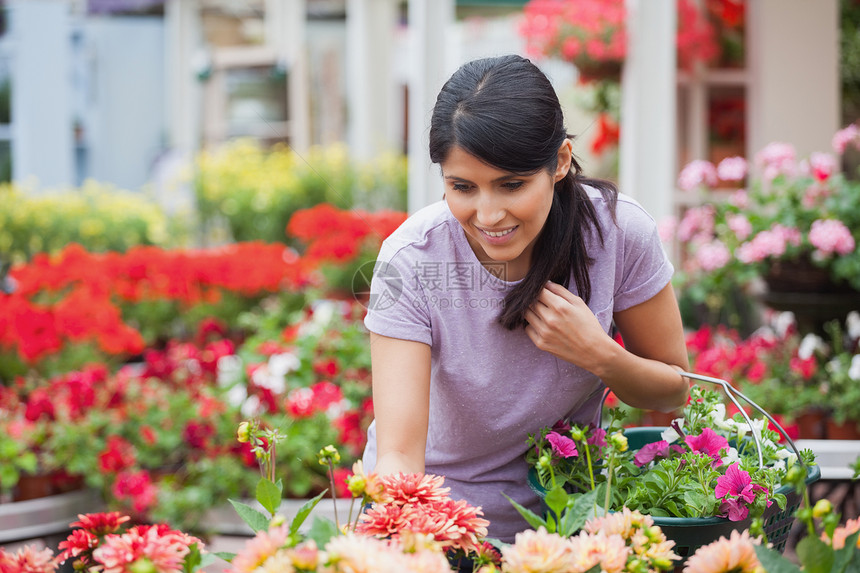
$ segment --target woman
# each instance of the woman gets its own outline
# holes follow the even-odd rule
[[[585,178],[574,158],[557,97],[547,78],[531,62],[516,55],[473,61],[460,68],[441,89],[433,112],[430,134],[430,158],[440,165],[445,185],[444,200],[415,213],[382,245],[371,290],[371,305],[365,323],[370,332],[375,416],[365,454],[365,465],[381,474],[419,472],[444,475],[453,495],[483,508],[491,536],[507,542],[528,526],[502,493],[537,512],[540,502],[527,485],[526,436],[566,416],[583,423],[595,422],[605,386],[630,406],[669,411],[685,404],[689,383],[678,373],[688,366],[679,310],[669,281],[673,270],[662,249],[653,219],[633,200],[618,193],[610,183]],[[624,349],[607,334],[613,322],[624,339]]]

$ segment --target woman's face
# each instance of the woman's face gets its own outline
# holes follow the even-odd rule
[[[455,146],[441,166],[446,192],[445,197],[450,210],[465,231],[467,239],[479,260],[489,262],[505,262],[506,266],[504,279],[509,281],[522,279],[530,268],[533,246],[548,217],[552,203],[554,184],[567,174],[571,163],[571,146],[568,140],[559,149],[558,165],[554,174],[543,169],[531,175],[523,175],[501,170],[487,164],[460,148]]]

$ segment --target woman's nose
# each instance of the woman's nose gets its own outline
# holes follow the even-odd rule
[[[491,227],[503,220],[505,215],[505,208],[502,201],[493,193],[481,192],[479,198],[476,213],[476,218],[479,225],[487,227]]]

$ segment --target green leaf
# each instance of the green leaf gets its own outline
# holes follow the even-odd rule
[[[306,537],[313,540],[320,549],[325,546],[331,538],[338,536],[340,533],[336,525],[333,521],[315,516],[307,533]]]
[[[320,494],[303,504],[293,519],[290,526],[290,534],[295,535],[310,513],[328,491],[324,490]]]
[[[219,558],[230,563],[235,558],[236,554],[237,553],[227,552],[215,552],[214,555]]]
[[[754,545],[755,552],[764,570],[770,573],[800,573],[800,569],[777,551],[762,545]]]
[[[834,555],[834,566],[833,571],[841,573],[852,573],[860,571],[860,549],[857,548],[857,540],[860,532],[856,532],[845,539],[845,547],[836,551]]]
[[[270,520],[263,514],[254,508],[243,503],[232,500],[229,500],[238,514],[249,527],[255,532],[266,530],[268,529]]]
[[[189,551],[184,560],[184,573],[192,573],[201,565],[201,552],[197,543],[193,543],[188,547]]]
[[[504,493],[501,494],[508,499],[508,500],[517,510],[533,529],[537,529],[542,526],[546,527],[546,521],[535,513],[519,504]]]
[[[797,545],[796,552],[800,561],[808,573],[831,573],[834,560],[834,552],[832,548],[819,538],[809,536],[802,539]]]
[[[565,537],[569,537],[582,528],[588,518],[592,515],[598,492],[593,490],[576,498],[573,506],[566,511],[561,521],[559,528],[559,534]]]
[[[545,501],[550,510],[558,516],[560,516],[562,512],[567,506],[568,496],[567,492],[561,486],[557,486],[549,491],[545,498]]]
[[[275,515],[281,503],[281,492],[277,485],[267,478],[261,478],[258,483],[256,489],[256,497],[260,504],[269,512],[271,516]]]

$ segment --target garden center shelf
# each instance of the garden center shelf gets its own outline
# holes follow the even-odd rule
[[[97,490],[86,489],[62,494],[11,503],[0,504],[0,544],[4,543],[45,537],[69,532],[69,523],[76,521],[78,515],[102,510],[104,504]]]
[[[794,441],[799,450],[808,449],[813,451],[817,462],[820,467],[822,480],[850,480],[854,474],[851,467],[860,454],[860,441],[854,440],[837,440],[825,439],[821,440],[807,439],[799,439]]]

